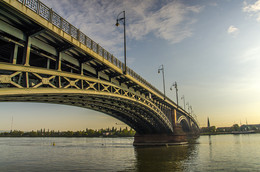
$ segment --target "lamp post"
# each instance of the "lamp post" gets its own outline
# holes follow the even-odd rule
[[[178,109],[178,91],[177,84],[176,80],[174,84],[172,84],[172,85],[170,88],[171,91],[172,89],[172,87],[173,85],[174,86],[176,91],[176,95],[177,107]]]
[[[197,117],[197,116],[194,112],[194,117],[197,122],[198,122]]]
[[[125,11],[123,11],[119,13],[117,17],[116,24],[114,24],[118,27],[120,25],[119,22],[122,21],[124,26],[124,71],[123,71],[125,75],[127,73],[126,64],[126,31],[125,27],[126,23]],[[120,14],[122,14],[123,12],[123,17],[119,18]]]
[[[186,104],[188,107],[188,112],[189,114],[190,107],[188,101]]]
[[[181,98],[184,102],[184,111],[185,109],[185,99],[184,94]]]
[[[164,73],[164,69],[163,64],[159,67],[158,72],[159,74],[161,70],[162,72],[163,78],[163,82],[164,96],[164,100],[166,96],[165,95],[165,84]]]

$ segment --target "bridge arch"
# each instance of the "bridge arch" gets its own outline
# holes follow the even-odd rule
[[[51,88],[46,88],[40,89],[30,89],[26,90],[22,89],[15,89],[5,90],[4,96],[1,96],[0,101],[9,102],[36,102],[45,103],[60,104],[76,106],[98,111],[111,116],[125,123],[135,130],[139,133],[158,133],[168,131],[165,127],[165,123],[158,116],[154,115],[155,113],[152,109],[141,103],[138,103],[132,100],[119,95],[112,95],[108,93],[102,93],[102,94],[91,91],[85,91],[70,89],[55,90]],[[134,104],[135,108],[132,108]]]
[[[195,132],[199,132],[199,130],[197,124],[192,121],[191,120],[191,124],[190,127],[191,125],[191,130]]]
[[[75,106],[82,107],[102,112],[118,119],[129,125],[129,126],[133,128],[139,133],[157,133],[172,132],[172,125],[166,115],[152,102],[144,96],[138,94],[127,89],[99,79],[85,76],[52,70],[44,69],[36,67],[28,67],[17,65],[5,64],[1,64],[0,83],[1,88],[0,91],[0,101],[40,102],[70,105]]]
[[[189,132],[191,129],[190,124],[186,116],[182,115],[181,115],[178,119],[177,123],[180,124],[184,132]]]

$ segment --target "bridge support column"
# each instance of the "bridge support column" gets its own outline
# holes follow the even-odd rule
[[[55,68],[57,69],[55,70],[61,71],[61,62],[62,56],[62,52],[57,51],[56,64]]]
[[[50,70],[50,60],[51,59],[47,58],[47,66],[46,64],[48,70],[49,68]]]
[[[173,124],[173,126],[176,126],[177,122],[177,113],[175,108],[172,112]]]
[[[13,46],[13,52],[12,50],[11,54],[12,52],[11,57],[10,63],[16,64],[17,62],[17,56],[18,50],[18,46],[19,45],[15,44]]]
[[[29,35],[26,40],[26,43],[24,48],[23,57],[23,62],[22,60],[23,65],[27,66],[31,66],[29,64],[30,58],[31,44],[31,38]]]
[[[181,126],[180,125],[176,125],[174,128],[174,133],[170,134],[140,134],[136,133],[136,134],[134,137],[134,146],[163,146],[174,145],[187,144],[188,142],[188,135],[184,132],[183,131]]]

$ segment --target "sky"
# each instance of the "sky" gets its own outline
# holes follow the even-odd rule
[[[163,92],[162,75],[157,73],[159,66],[163,63],[165,72],[166,96],[176,101],[175,91],[170,90],[171,85],[176,81],[179,89],[179,104],[183,107],[184,103],[180,96],[185,96],[186,111],[188,102],[202,127],[207,125],[207,117],[209,117],[211,125],[219,127],[245,123],[254,124],[260,124],[260,0],[240,0],[223,0],[219,1],[211,0],[188,0],[184,1],[178,0],[151,0],[147,1],[135,0],[52,0],[41,0],[48,6],[123,62],[123,26],[115,27],[117,15],[122,11],[126,10],[127,65],[150,83]],[[123,127],[122,123],[104,114],[81,108],[61,105],[30,103],[0,103],[1,112],[0,129],[10,129],[13,116],[13,129],[28,130],[46,128],[57,130],[79,130],[87,128],[98,128],[116,126]]]

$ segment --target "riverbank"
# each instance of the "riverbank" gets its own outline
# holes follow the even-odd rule
[[[260,133],[260,131],[233,131],[231,132],[214,132],[200,133],[200,135],[220,135],[235,134],[233,135],[238,134],[256,134]]]
[[[97,130],[89,129],[78,131],[58,131],[41,129],[41,130],[25,132],[25,131],[16,130],[8,132],[4,132],[0,133],[0,137],[132,137],[135,135],[135,131],[132,129],[128,129],[127,127],[123,129],[112,128],[102,129]]]

